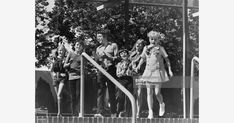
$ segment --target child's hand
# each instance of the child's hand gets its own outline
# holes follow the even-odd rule
[[[134,70],[137,74],[140,68],[138,65]]]
[[[118,75],[117,73],[117,77],[121,77],[122,75],[120,72]]]
[[[61,77],[65,77],[67,75],[63,73],[60,74]]]
[[[169,69],[169,73],[170,77],[173,77],[173,73],[172,73],[171,69]]]
[[[71,58],[68,63],[71,64],[73,61]]]
[[[131,76],[132,75],[132,71],[129,69],[127,69],[126,74],[126,75]]]
[[[56,79],[56,73],[52,73],[54,79],[55,77]]]

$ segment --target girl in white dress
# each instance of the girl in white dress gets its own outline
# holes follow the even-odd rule
[[[148,34],[150,44],[144,47],[143,51],[141,55],[142,58],[141,58],[140,62],[136,68],[136,71],[139,70],[144,61],[146,61],[146,66],[143,74],[141,80],[142,81],[146,84],[147,90],[147,102],[149,111],[148,118],[153,118],[153,89],[154,89],[156,97],[159,103],[160,107],[159,112],[159,116],[163,116],[163,115],[165,112],[165,103],[163,102],[163,98],[161,92],[160,93],[162,83],[165,82],[169,81],[169,78],[167,74],[164,65],[164,60],[163,62],[164,58],[166,62],[168,67],[169,74],[172,78],[173,75],[167,53],[163,47],[159,45],[160,40],[163,39],[164,35],[158,32],[154,31],[150,31]]]

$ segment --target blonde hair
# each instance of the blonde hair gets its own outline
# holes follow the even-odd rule
[[[155,31],[151,31],[146,35],[150,38],[151,37],[155,37],[161,39],[159,40],[165,39],[165,35],[162,33]]]
[[[133,46],[132,50],[129,52],[132,52],[136,50],[136,45],[140,43],[143,44],[142,49],[143,50],[144,45],[145,47],[145,41],[142,39],[138,39]]]
[[[66,50],[64,45],[62,44],[58,46],[58,50],[63,49],[61,50]]]
[[[57,49],[57,54],[60,49],[63,51],[63,56],[67,55],[66,54],[66,49],[64,45],[63,44],[59,45]]]

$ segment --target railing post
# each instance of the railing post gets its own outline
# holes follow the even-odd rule
[[[194,118],[193,117],[193,84],[194,70],[194,59],[192,59],[191,64],[191,76],[190,80],[191,78],[190,83],[190,119]]]
[[[79,117],[84,117],[84,59],[82,55],[81,56],[81,66],[80,70],[81,68],[80,74],[81,78],[80,79],[80,85],[81,83],[80,88],[80,110]]]
[[[190,119],[194,118],[193,117],[193,89],[194,75],[194,65],[195,61],[198,61],[199,60],[198,57],[194,57],[191,62],[191,72],[190,85],[191,83],[190,88]]]
[[[90,62],[99,70],[110,80],[127,95],[128,98],[130,99],[132,108],[132,123],[136,123],[136,104],[134,96],[122,85],[114,78],[107,72],[98,64],[88,55],[84,52],[82,53],[82,57],[84,57]]]

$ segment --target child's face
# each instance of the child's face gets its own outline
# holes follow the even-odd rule
[[[159,42],[159,38],[155,37],[149,37],[149,40],[150,44],[157,44]]]
[[[136,50],[141,50],[143,48],[143,44],[141,43],[137,43],[136,46]]]
[[[129,57],[128,56],[127,52],[124,51],[120,53],[120,57],[124,60],[125,60]]]
[[[99,43],[103,43],[104,36],[101,34],[97,34],[97,40]]]
[[[76,51],[80,51],[84,49],[83,48],[82,45],[78,42],[76,42],[75,45],[75,49]]]
[[[58,56],[64,56],[65,52],[66,51],[62,48],[59,48],[58,51]]]

